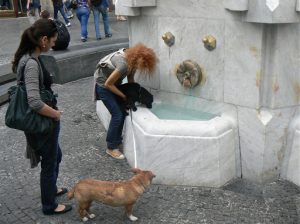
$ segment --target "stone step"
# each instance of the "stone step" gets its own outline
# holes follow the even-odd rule
[[[0,85],[4,84],[13,80],[16,78],[15,75],[12,71],[11,64],[3,64],[5,65],[0,65]]]
[[[8,96],[7,91],[9,88],[10,87],[16,83],[15,79],[16,77],[11,68],[11,64],[3,64],[5,65],[0,65],[0,106],[8,101]]]
[[[14,85],[16,85],[16,81],[14,79],[13,81],[0,85],[0,105],[1,105],[7,102],[8,100],[8,94],[7,92],[10,87]]]

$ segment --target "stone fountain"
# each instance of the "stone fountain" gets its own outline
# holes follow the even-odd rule
[[[261,183],[281,178],[292,182],[300,186],[300,77],[299,69],[300,60],[300,24],[300,0],[168,0],[123,0],[117,2],[122,5],[123,15],[128,16],[130,45],[142,42],[156,51],[160,61],[156,73],[151,80],[138,75],[137,82],[150,89],[159,103],[165,101],[184,104],[186,99],[192,99],[193,103],[187,107],[207,111],[218,116],[208,121],[189,121],[185,123],[178,121],[166,121],[158,119],[145,108],[139,108],[132,122],[127,118],[125,130],[125,155],[132,166],[136,165],[142,168],[154,170],[158,175],[158,183],[209,186],[221,186],[232,179],[238,177]],[[200,65],[202,78],[198,85],[192,85],[191,80],[183,81],[176,77],[177,67],[188,59]],[[105,113],[103,106],[98,101],[97,111],[106,127],[110,117]],[[136,146],[136,151],[131,150]]]

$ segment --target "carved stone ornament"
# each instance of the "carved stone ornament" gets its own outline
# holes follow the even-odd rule
[[[186,60],[181,63],[177,65],[176,64],[175,73],[180,83],[186,88],[193,88],[200,83],[200,82],[202,78],[202,72],[200,66],[194,61],[190,60]]]
[[[162,38],[166,44],[170,47],[173,45],[174,45],[175,41],[175,36],[170,32],[166,32],[166,33],[162,35]]]
[[[210,51],[214,50],[216,47],[216,39],[211,35],[209,35],[205,37],[202,39],[202,43],[203,42],[206,49]]]

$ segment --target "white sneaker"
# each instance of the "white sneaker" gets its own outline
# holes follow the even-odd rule
[[[70,21],[69,23],[66,24],[66,27],[70,27],[71,25]]]

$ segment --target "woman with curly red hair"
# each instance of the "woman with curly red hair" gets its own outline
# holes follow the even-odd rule
[[[121,97],[126,102],[126,96],[116,87],[121,84],[126,76],[129,83],[133,83],[135,73],[138,69],[143,74],[153,74],[158,60],[153,49],[149,48],[142,44],[138,44],[130,48],[126,49],[121,53],[112,53],[110,59],[110,63],[101,64],[95,80],[96,82],[96,95],[97,99],[101,100],[109,111],[111,115],[111,119],[107,133],[107,139],[106,137],[107,147],[106,153],[117,159],[125,159],[124,155],[120,152],[119,147],[122,142],[122,132],[126,114],[122,106],[118,103],[117,97]]]

